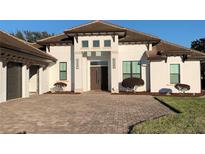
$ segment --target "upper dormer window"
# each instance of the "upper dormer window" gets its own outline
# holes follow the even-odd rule
[[[111,47],[111,40],[104,40],[104,47]]]
[[[93,40],[93,47],[100,47],[100,41],[98,40]]]
[[[84,48],[88,48],[88,42],[89,41],[85,40],[83,41],[82,42],[82,47]]]

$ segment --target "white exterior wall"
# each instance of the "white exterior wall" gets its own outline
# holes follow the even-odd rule
[[[29,92],[37,92],[37,74],[34,74],[29,80]]]
[[[71,67],[72,69],[71,64],[72,60],[71,59],[72,46],[50,46],[50,51],[47,50],[47,53],[53,56],[57,59],[57,62],[53,65],[49,67],[49,90],[54,87],[54,84],[59,81],[60,81],[59,67],[59,63],[62,62],[67,62],[67,80],[65,81],[61,81],[67,84],[67,87],[64,88],[65,91],[71,91],[72,83],[71,77],[73,73]]]
[[[22,68],[22,96],[23,98],[28,97],[29,97],[29,70],[26,65],[23,65]]]
[[[200,75],[201,77],[200,70],[200,61],[186,61],[183,63],[180,57],[168,57],[167,62],[166,64],[165,61],[152,61],[150,65],[151,85],[151,92],[159,92],[160,89],[165,88],[171,89],[173,93],[177,93],[178,91],[175,89],[173,84],[170,84],[170,64],[180,64],[180,81],[182,84],[186,84],[190,85],[191,89],[187,92],[190,93],[200,93],[201,91],[201,80]]]
[[[118,66],[119,68],[118,73],[120,84],[123,80],[123,61],[137,61],[141,62],[141,74],[142,78],[144,81],[144,86],[138,88],[137,91],[149,91],[150,78],[149,75],[149,62],[146,57],[145,55],[145,51],[148,51],[147,46],[142,44],[143,45],[119,45],[119,61]],[[120,90],[126,90],[121,86],[120,86]],[[150,48],[149,50],[151,50],[151,45]]]
[[[41,66],[39,69],[39,94],[42,94],[47,92],[50,91],[49,86],[49,68],[44,68],[44,70]]]
[[[7,75],[6,76],[7,72],[6,74],[7,67],[5,67],[7,66],[3,67],[3,62],[0,61],[0,103],[3,102],[7,101],[6,100],[6,94],[7,88],[6,90]]]

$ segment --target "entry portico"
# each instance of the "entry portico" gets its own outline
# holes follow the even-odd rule
[[[108,88],[107,90],[114,92],[119,92],[117,78],[118,67],[116,67],[116,66],[118,62],[118,35],[112,36],[107,35],[105,36],[79,36],[74,39],[74,48],[75,70],[74,68],[75,74],[75,78],[74,83],[75,87],[74,91],[77,92],[82,92],[96,89],[100,89],[103,90],[106,86],[106,84]],[[89,42],[87,47],[81,47],[83,46],[82,42],[84,41],[88,41]],[[104,43],[107,41],[105,40],[110,41],[110,45],[106,47],[104,47]],[[95,48],[94,46],[93,48],[93,42],[95,42],[95,40],[99,42],[98,43]],[[95,86],[103,82],[102,86]],[[93,69],[97,67],[99,68],[97,69]]]

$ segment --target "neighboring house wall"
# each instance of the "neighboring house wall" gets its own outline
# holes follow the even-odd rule
[[[48,68],[49,70],[49,90],[54,87],[54,84],[59,81],[60,81],[60,72],[59,74],[60,68],[59,63],[62,62],[66,62],[67,64],[67,80],[62,80],[63,83],[64,81],[67,85],[68,86],[64,88],[65,91],[69,91],[73,90],[73,84],[72,75],[74,74],[72,70],[73,66],[73,61],[71,55],[72,57],[73,47],[71,46],[50,46],[50,50],[47,49],[47,53],[53,56],[57,59],[57,62]]]
[[[125,90],[121,85],[122,80],[123,82],[123,61],[139,61],[141,64],[141,76],[144,81],[144,86],[138,88],[137,91],[149,91],[150,88],[149,83],[150,85],[149,76],[149,62],[146,57],[145,52],[146,51],[148,50],[147,46],[142,44],[143,45],[119,45],[119,61],[118,65],[119,69],[118,76],[119,76],[120,88],[121,91]],[[149,50],[151,50],[151,46],[150,46]]]
[[[6,93],[7,89],[6,88],[7,79],[6,76],[7,78],[6,73],[7,68],[5,65],[3,68],[3,63],[4,62],[0,61],[0,103],[6,101]]]
[[[199,93],[201,92],[201,88],[200,69],[200,61],[186,61],[183,63],[180,57],[168,57],[167,62],[163,61],[151,61],[150,65],[151,87],[151,92],[159,92],[159,90],[163,88],[167,88],[172,90],[172,92],[177,93],[178,91],[174,88],[174,84],[170,84],[170,64],[180,64],[180,83],[186,84],[190,85],[191,89],[187,92],[190,93]]]

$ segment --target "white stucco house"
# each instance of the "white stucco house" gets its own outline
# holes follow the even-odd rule
[[[173,87],[177,83],[182,83],[190,85],[190,89],[187,93],[201,93],[201,86],[200,61],[205,58],[205,54],[198,51],[187,48],[164,41],[157,37],[133,30],[102,21],[95,21],[66,30],[61,34],[37,41],[36,44],[29,44],[14,37],[0,30],[0,102],[19,97],[27,97],[32,93],[42,94],[51,90],[56,82],[60,81],[66,83],[65,91],[72,91],[76,93],[81,93],[93,90],[104,90],[116,93],[125,89],[120,85],[125,78],[134,77],[143,78],[145,85],[136,90],[158,93],[161,89],[169,89],[174,93],[179,92]]]

